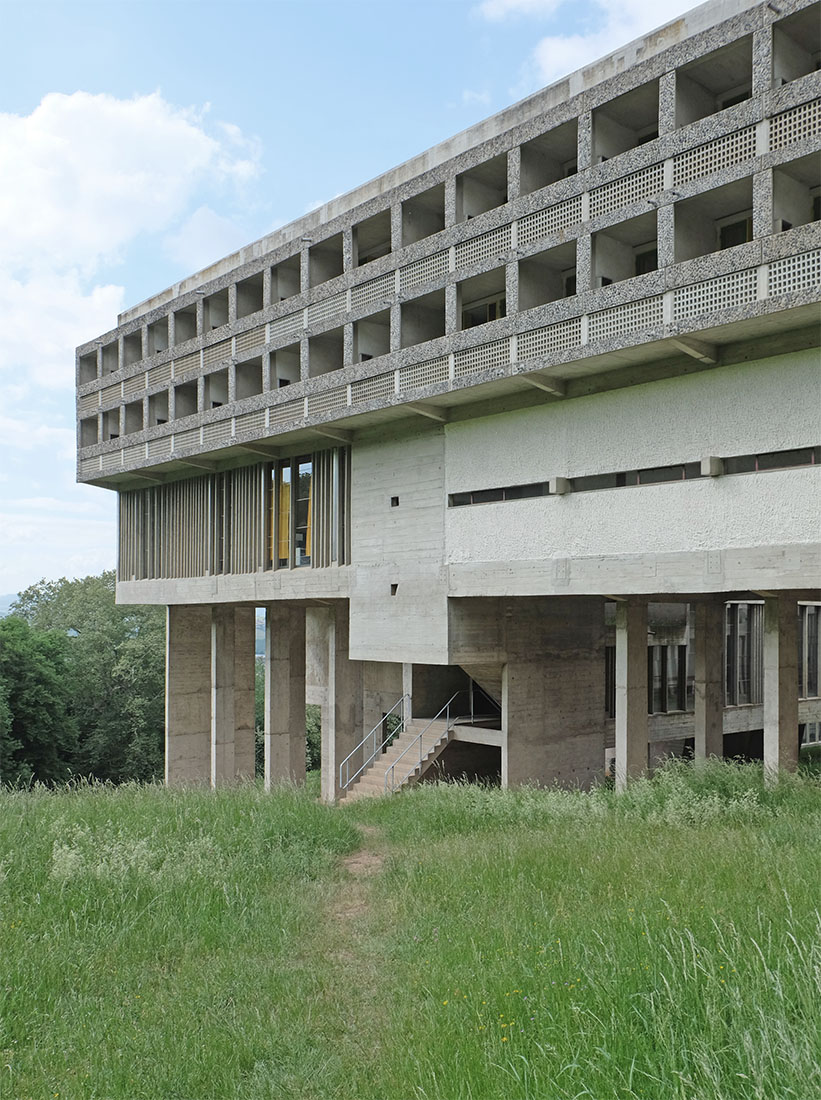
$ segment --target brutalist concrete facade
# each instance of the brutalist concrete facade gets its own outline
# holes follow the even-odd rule
[[[250,771],[251,606],[267,607],[266,778],[302,773],[302,706],[306,696],[323,704],[323,791],[331,799],[372,753],[359,744],[401,697],[404,717],[432,717],[453,693],[469,690],[472,720],[450,730],[452,739],[499,748],[502,782],[594,782],[612,749],[619,784],[666,749],[692,740],[697,756],[720,751],[730,737],[760,727],[768,766],[794,764],[800,724],[818,733],[819,461],[818,309],[821,280],[821,22],[818,3],[709,3],[120,315],[118,327],[77,349],[79,478],[119,492],[118,600],[169,606],[167,777],[218,782]],[[477,725],[475,683],[500,720]]]

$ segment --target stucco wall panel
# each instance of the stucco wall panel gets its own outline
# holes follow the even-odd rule
[[[447,521],[447,564],[487,561],[523,561],[543,559],[707,551],[721,547],[752,547],[779,544],[818,543],[821,536],[818,507],[821,496],[821,467],[806,468],[574,494],[449,509]]]
[[[719,456],[771,451],[818,444],[820,436],[818,411],[821,406],[821,367],[816,349],[812,349],[513,412],[446,426],[447,489],[449,493],[544,480],[554,476],[569,477],[694,461],[709,453]]]

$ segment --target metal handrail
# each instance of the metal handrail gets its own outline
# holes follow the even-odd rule
[[[399,782],[400,787],[417,767],[421,766],[423,757],[422,748],[422,739],[429,728],[445,714],[446,730],[450,728],[450,706],[457,697],[464,693],[460,691],[454,694],[440,710],[427,724],[422,730],[399,755],[390,767],[386,769],[384,785],[386,790],[392,793],[396,789],[395,772],[398,762],[419,742],[419,755],[418,762],[402,775]]]
[[[492,706],[495,712],[501,713],[501,708],[497,701],[478,683],[471,678],[471,685],[469,690],[470,704],[470,715],[471,723],[475,717],[474,695],[477,689]],[[485,718],[485,715],[480,716]]]
[[[405,702],[410,700],[410,695],[404,694],[383,717],[377,724],[339,765],[339,785],[341,790],[346,790],[383,750],[389,742],[404,732],[405,725],[407,718]],[[350,774],[351,760],[372,738],[375,747],[377,733],[387,720],[397,709],[401,707],[401,712],[399,726],[388,734],[363,762],[357,771],[352,775]],[[343,769],[345,769],[345,780],[343,783]]]

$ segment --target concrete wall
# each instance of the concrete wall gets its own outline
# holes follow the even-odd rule
[[[821,399],[821,369],[816,348],[751,362],[740,363],[711,370],[496,416],[450,424],[446,426],[447,492],[451,493],[563,476],[569,477],[695,460],[704,455],[747,454],[752,448],[762,452],[818,444],[818,410]]]
[[[496,598],[451,600],[451,649],[454,660],[467,665],[481,656],[488,661],[493,655],[503,663],[502,718],[503,725],[502,782],[506,785],[532,783],[588,786],[603,774],[605,738],[605,644],[604,601],[600,599],[536,598],[504,600]]]
[[[351,657],[358,660],[447,663],[447,614],[445,580],[442,565],[445,502],[444,433],[440,426],[395,436],[371,436],[357,442],[352,451],[352,481],[351,504],[353,577],[351,583]],[[390,502],[398,496],[397,507]]]
[[[446,559],[450,569],[450,594],[481,592],[559,591],[568,578],[555,570],[565,561],[577,570],[587,558],[592,562],[587,591],[618,590],[621,576],[625,591],[674,591],[676,580],[699,592],[704,571],[722,575],[704,589],[755,586],[756,574],[781,587],[820,583],[806,572],[813,553],[790,566],[789,547],[818,549],[819,526],[816,510],[808,506],[817,494],[817,469],[808,467],[448,508],[446,519]],[[446,427],[447,493],[547,480],[697,461],[704,455],[731,456],[817,444],[821,375],[816,353],[810,350],[692,375],[452,425]],[[653,581],[656,572],[670,576],[665,581]],[[762,560],[762,548],[772,548],[768,559]],[[706,562],[721,547],[722,557]],[[537,576],[528,563],[538,563]]]

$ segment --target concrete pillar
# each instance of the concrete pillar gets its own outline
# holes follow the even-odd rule
[[[721,758],[723,754],[723,718],[724,674],[723,651],[724,621],[724,601],[706,600],[695,603],[694,676],[694,731],[696,760],[704,760],[712,756]]]
[[[234,648],[234,773],[236,779],[253,779],[255,774],[255,739],[256,717],[255,699],[256,643],[256,611],[254,607],[243,606],[234,608],[235,643]]]
[[[332,802],[339,796],[339,765],[355,748],[363,738],[362,699],[362,664],[349,658],[349,613],[347,604],[341,604],[327,610],[328,667],[327,702],[322,714],[322,747],[321,794],[323,801]],[[356,771],[359,765],[358,757],[352,761],[352,772]]]
[[[210,721],[211,645],[210,628],[211,610],[209,606],[172,606],[167,607],[165,703],[165,782],[170,785],[188,782],[208,782],[210,777]]]
[[[586,788],[602,776],[604,760],[604,698],[605,690],[604,617],[603,600],[592,598],[548,598],[517,602],[506,627],[508,659],[502,670],[502,786],[531,783],[546,784],[555,783]]]
[[[305,778],[306,632],[305,609],[277,604],[272,604],[266,612],[264,738],[265,751],[264,776],[266,789],[279,780],[303,782]]]
[[[216,787],[233,781],[240,776],[253,776],[254,698],[254,608],[216,605],[211,608],[211,650],[210,777],[212,786]]]
[[[780,596],[766,598],[764,605],[763,664],[764,761],[765,775],[774,778],[780,769],[795,770],[798,760],[798,641],[796,599]]]
[[[382,716],[392,710],[403,694],[402,681],[402,664],[388,662],[362,662],[363,690],[363,736],[376,729],[375,737],[366,747],[368,755],[379,749],[384,733],[381,726]],[[398,709],[394,714],[399,715]]]
[[[647,604],[643,600],[618,601],[616,608],[616,653],[615,688],[616,790],[624,790],[629,778],[640,776],[647,768],[648,738],[647,665]]]

